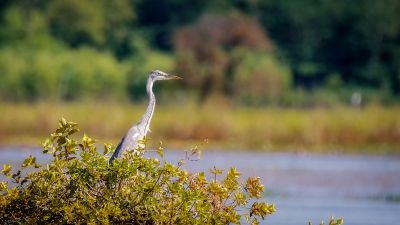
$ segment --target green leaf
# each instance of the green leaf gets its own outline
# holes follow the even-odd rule
[[[163,149],[161,146],[157,148],[157,152],[160,157],[163,158],[164,154]]]
[[[264,192],[264,185],[261,184],[260,177],[255,177],[251,178],[248,178],[246,182],[245,189],[249,194],[250,197],[260,198],[262,193]]]
[[[109,153],[113,151],[114,147],[112,144],[108,144],[106,143],[105,142],[104,147],[103,155],[107,155]]]
[[[216,175],[222,174],[223,170],[215,168],[217,167],[215,165],[212,170],[211,168],[210,170],[209,170],[211,174]]]
[[[13,167],[9,164],[4,164],[3,166],[2,173],[7,176],[11,172],[12,168]]]
[[[234,195],[234,199],[238,206],[243,206],[247,203],[245,195],[241,192],[236,192]]]
[[[259,225],[259,220],[258,222],[257,218],[253,218],[252,223],[251,221],[251,225]]]
[[[3,191],[7,189],[7,182],[0,182],[0,191]]]
[[[68,131],[68,135],[71,135],[76,133],[79,132],[79,129],[75,128],[73,128]]]
[[[24,160],[22,166],[24,168],[35,164],[36,160],[36,158],[32,156],[30,156]]]
[[[82,141],[84,145],[85,148],[89,148],[93,146],[95,144],[95,140],[87,136],[87,134],[85,133],[82,139]]]
[[[61,125],[63,125],[63,126],[67,124],[67,122],[65,118],[63,116],[60,121]]]

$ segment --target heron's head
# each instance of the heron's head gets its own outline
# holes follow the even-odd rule
[[[152,71],[149,75],[149,77],[155,81],[158,80],[165,80],[178,79],[182,79],[181,77],[173,75],[171,75],[159,70],[156,70]]]

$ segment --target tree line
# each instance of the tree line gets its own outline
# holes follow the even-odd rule
[[[287,1],[237,0],[228,1],[174,0],[120,0],[112,1],[102,0],[72,1],[52,0],[8,0],[0,2],[0,98],[9,101],[33,101],[45,99],[77,100],[88,98],[114,98],[139,100],[144,96],[143,85],[147,72],[155,68],[176,72],[186,78],[181,86],[168,86],[160,91],[168,95],[167,89],[190,91],[201,103],[215,96],[243,104],[278,104],[289,105],[328,104],[348,101],[354,93],[362,95],[363,99],[384,103],[397,102],[400,94],[400,19],[400,2],[395,0],[326,1],[320,0]]]

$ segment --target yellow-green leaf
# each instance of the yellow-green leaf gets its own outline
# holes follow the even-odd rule
[[[4,164],[3,166],[2,173],[7,176],[11,171],[12,167],[10,164]]]

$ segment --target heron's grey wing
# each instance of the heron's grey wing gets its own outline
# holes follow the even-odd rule
[[[119,143],[110,159],[109,160],[109,164],[111,164],[114,159],[118,157],[119,157],[119,156],[121,152],[122,144],[124,141],[126,136],[124,136]]]
[[[123,147],[130,150],[133,150],[135,145],[137,144],[140,139],[142,139],[144,128],[141,128],[142,124],[138,123],[139,124],[136,124],[129,129],[126,135],[126,138],[124,144],[127,145]]]

